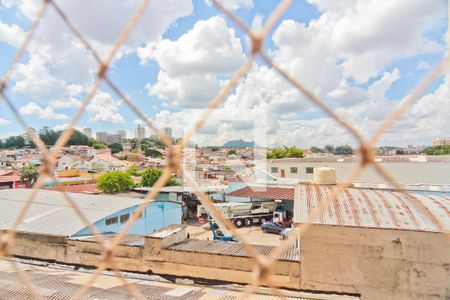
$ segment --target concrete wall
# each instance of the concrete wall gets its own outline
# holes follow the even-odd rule
[[[301,289],[361,294],[362,299],[450,299],[450,236],[438,233],[342,227],[322,225],[314,225],[301,240],[301,272],[302,276]]]
[[[428,183],[431,184],[448,184],[448,178],[450,178],[450,162],[392,162],[390,163],[378,163],[382,166],[401,183],[408,184]],[[281,177],[281,170],[284,169],[286,178],[300,179],[306,181],[312,181],[314,174],[306,174],[306,167],[331,167],[336,169],[337,182],[345,180],[345,176],[358,164],[354,162],[291,162],[284,160],[273,160],[267,162],[267,172],[276,177]],[[386,180],[382,177],[372,168],[367,168],[354,182],[385,182]],[[297,167],[299,173],[291,173],[291,167]],[[277,173],[270,172],[272,167],[278,168]]]

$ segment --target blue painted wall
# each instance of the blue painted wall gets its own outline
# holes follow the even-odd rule
[[[154,231],[171,224],[181,224],[181,204],[176,202],[166,201],[154,201],[149,204],[144,211],[142,216],[137,220],[129,232],[130,233],[143,235],[152,233]],[[120,216],[128,214],[131,219],[131,214],[137,210],[137,205],[118,212],[100,220],[94,223],[97,229],[102,233],[114,232],[116,233],[121,230],[124,224],[120,222]],[[85,228],[72,236],[80,236],[93,235],[87,227]],[[106,220],[117,217],[117,222],[114,224],[106,225]]]

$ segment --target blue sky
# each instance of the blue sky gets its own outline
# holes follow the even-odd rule
[[[387,2],[344,0],[329,2],[322,0],[299,1],[294,3],[278,22],[266,40],[265,49],[272,59],[315,92],[323,101],[369,136],[381,121],[442,56],[447,46],[446,38],[448,20],[445,1],[398,0]],[[109,72],[113,80],[158,127],[172,127],[176,136],[181,136],[195,118],[249,55],[246,37],[239,28],[206,0],[159,0],[151,3],[136,30],[124,46]],[[354,144],[352,137],[312,104],[258,59],[249,74],[243,78],[208,124],[203,133],[196,136],[198,143],[219,145],[230,139],[255,139],[255,123],[265,128],[268,146],[288,144],[303,146],[346,143]],[[47,126],[58,129],[68,123],[93,81],[96,65],[88,54],[69,33],[50,7],[27,53],[13,73],[7,94],[30,125],[37,129]],[[410,111],[386,136],[382,143],[391,145],[430,144],[434,138],[450,136],[448,114],[449,73],[439,78],[417,102]],[[80,30],[104,57],[119,31],[136,6],[137,2],[94,0],[82,8],[76,0],[57,1]],[[126,130],[131,138],[138,119],[104,83],[76,127],[91,127],[94,132]],[[15,53],[38,7],[37,3],[2,0],[0,6],[0,73],[4,73]],[[227,0],[223,2],[248,26],[257,31],[280,1]],[[5,104],[0,102],[0,138],[23,132]],[[243,128],[241,120],[254,120],[252,127]]]

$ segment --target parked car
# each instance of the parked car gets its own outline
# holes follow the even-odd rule
[[[277,234],[281,234],[286,228],[286,227],[278,223],[271,221],[267,221],[269,222],[264,222],[261,226],[262,231],[264,232]]]

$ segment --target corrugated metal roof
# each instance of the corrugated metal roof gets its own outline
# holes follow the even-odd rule
[[[293,188],[276,187],[260,186],[246,186],[244,188],[227,193],[227,196],[231,196],[251,198],[265,199],[284,200],[294,200],[295,189]]]
[[[210,241],[190,239],[171,246],[167,249],[173,250],[190,252],[232,256],[245,257],[251,257],[247,251],[242,243],[218,241]],[[290,261],[299,261],[299,252],[293,247],[289,247],[279,258],[279,260]],[[273,246],[263,245],[251,245],[258,253],[266,256],[270,254],[277,247]]]
[[[450,197],[420,193],[408,193],[395,191],[347,188],[336,199],[313,223],[319,224],[379,228],[408,230],[442,232],[450,232]],[[294,203],[294,222],[299,223],[307,222],[309,214],[316,211],[332,194],[332,187],[326,186],[299,184],[296,190],[296,199]],[[438,222],[433,220],[433,216]]]
[[[355,162],[355,163],[360,161],[360,156],[356,155],[348,156],[329,155],[331,156],[305,157],[307,158],[293,158],[271,159],[267,160],[267,163],[271,164],[274,163],[308,163],[336,162]],[[392,156],[377,156],[374,158],[376,162],[390,163],[391,162],[409,162],[413,163],[434,162],[450,162],[450,155],[442,155],[438,156],[428,155],[396,155]]]
[[[78,218],[73,209],[64,199],[60,192],[44,190],[39,190],[36,196],[24,218],[17,228],[18,231],[70,236],[85,228],[85,224]],[[121,210],[141,204],[145,199],[131,198],[101,195],[89,195],[70,193],[71,198],[78,206],[89,222],[93,223],[97,221]],[[32,191],[32,189],[10,189],[8,190],[0,190],[0,229],[10,229],[16,218]]]
[[[244,297],[251,300],[262,299],[272,300],[280,298],[271,293],[269,289],[259,288],[249,295],[241,288],[234,285],[218,285],[178,284],[170,282],[154,275],[135,274],[122,272],[121,275],[126,277],[128,283],[134,285],[144,299],[240,299]],[[71,299],[89,280],[92,276],[92,272],[87,271],[75,270],[69,266],[57,265],[51,265],[47,267],[21,263],[16,263],[19,269],[26,272],[32,280],[34,289],[40,298],[51,300]],[[118,299],[130,299],[134,297],[118,278],[117,273],[107,272],[102,272],[89,289],[83,299],[89,300]],[[22,284],[18,279],[18,271],[5,260],[0,260],[0,299],[36,299],[32,290]],[[280,294],[284,295],[286,300],[355,300],[360,298],[354,296],[314,293],[280,290]]]

